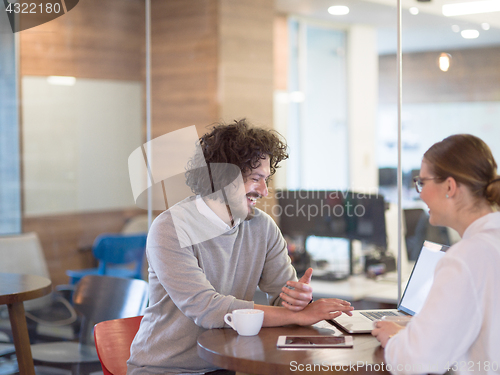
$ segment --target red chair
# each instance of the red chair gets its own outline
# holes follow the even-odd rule
[[[126,363],[130,356],[130,346],[139,328],[142,316],[137,317],[118,319],[101,322],[95,325],[94,332],[95,344],[104,375],[126,375],[127,371],[127,365]]]

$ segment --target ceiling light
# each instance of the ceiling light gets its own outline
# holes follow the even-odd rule
[[[490,29],[490,24],[486,23],[482,23],[481,25],[482,29],[486,31]]]
[[[416,15],[419,14],[419,9],[416,7],[411,7],[410,9],[409,7],[409,11],[412,15]]]
[[[345,15],[349,13],[349,8],[346,6],[340,5],[336,5],[338,6],[332,6],[328,8],[328,12],[333,15]]]
[[[479,31],[471,29],[467,30],[465,30],[461,31],[461,36],[466,39],[474,39],[478,37],[479,35]]]
[[[484,0],[482,1],[468,2],[464,3],[446,4],[442,6],[442,12],[444,16],[454,16],[463,15],[484,13],[500,11],[500,1],[496,0]]]
[[[457,25],[452,25],[452,27],[451,27],[453,32],[457,33],[460,32],[460,27]]]
[[[52,85],[69,86],[71,86],[75,85],[76,81],[76,77],[66,76],[51,76],[47,77],[47,82]]]
[[[438,60],[438,64],[441,71],[446,72],[448,71],[451,63],[451,55],[450,55],[446,53],[441,53]]]

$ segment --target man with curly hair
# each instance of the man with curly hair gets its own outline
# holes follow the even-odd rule
[[[149,265],[150,302],[131,348],[131,356],[128,362],[128,375],[145,374],[204,374],[212,372],[219,374],[232,373],[220,370],[197,356],[197,337],[207,329],[225,327],[223,315],[236,309],[259,309],[264,311],[264,326],[270,327],[290,324],[309,325],[324,319],[333,319],[343,313],[350,314],[352,308],[348,302],[336,299],[322,299],[312,302],[312,288],[308,285],[312,272],[312,268],[299,280],[288,256],[286,243],[280,231],[270,216],[255,207],[257,200],[268,195],[267,183],[278,167],[279,162],[288,158],[286,143],[275,132],[250,126],[244,119],[228,125],[218,125],[198,140],[201,151],[193,157],[186,174],[186,182],[196,196],[188,198],[165,211],[154,222],[148,235],[147,253]],[[268,295],[269,305],[259,305],[252,302],[257,286]]]

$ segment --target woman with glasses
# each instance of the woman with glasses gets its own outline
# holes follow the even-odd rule
[[[415,178],[416,190],[429,209],[431,225],[452,227],[463,238],[450,248],[437,265],[431,290],[421,312],[415,316],[405,328],[389,321],[377,321],[373,333],[385,348],[385,362],[393,373],[415,374],[420,373],[443,373],[450,370],[460,373],[500,374],[500,214],[497,210],[500,203],[500,178],[497,172],[497,165],[488,146],[480,139],[471,135],[462,134],[451,136],[435,144],[424,154],[419,177]]]

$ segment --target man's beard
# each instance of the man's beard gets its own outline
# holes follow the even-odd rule
[[[255,215],[255,211],[254,207],[250,207],[249,206],[250,210],[248,214],[245,219],[245,221],[248,221],[252,219]]]

